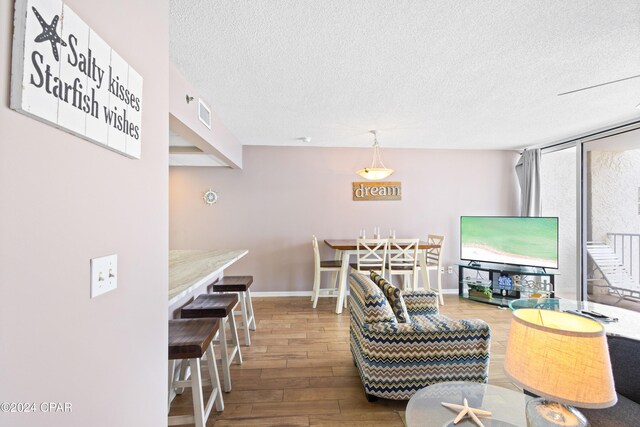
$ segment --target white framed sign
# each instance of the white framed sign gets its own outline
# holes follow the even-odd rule
[[[61,0],[16,0],[15,6],[10,107],[15,110],[129,157],[139,159],[141,154],[142,122],[142,100],[143,78]]]

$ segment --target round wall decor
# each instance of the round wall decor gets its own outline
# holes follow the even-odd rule
[[[206,192],[205,191],[203,198],[206,204],[211,205],[217,202],[218,198],[218,197],[217,193],[210,189]]]

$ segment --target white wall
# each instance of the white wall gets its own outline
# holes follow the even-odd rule
[[[0,402],[70,402],[73,412],[65,414],[30,413],[26,414],[0,413],[0,426],[105,426],[157,426],[166,425],[167,361],[167,275],[168,47],[168,4],[151,0],[68,0],[67,4],[144,78],[142,117],[142,159],[132,160],[8,109],[13,12],[13,0],[0,1],[0,243]],[[89,259],[118,252],[118,289],[95,299],[89,299]]]
[[[229,269],[230,274],[254,274],[254,291],[311,291],[313,270],[311,238],[313,233],[321,240],[328,238],[356,238],[359,229],[366,228],[370,236],[375,225],[385,233],[391,228],[397,229],[397,237],[426,237],[429,233],[446,235],[445,264],[450,265],[459,260],[459,215],[513,215],[517,213],[517,181],[514,170],[518,153],[507,151],[384,149],[382,155],[386,165],[395,169],[396,173],[386,180],[402,182],[402,201],[352,202],[352,182],[362,180],[353,171],[371,163],[371,149],[244,146],[243,170],[212,168],[170,168],[170,245],[171,249],[247,248],[251,253]],[[210,187],[219,193],[219,202],[211,207],[204,204],[201,196]],[[458,288],[455,275],[445,275],[445,287]],[[323,245],[324,256],[330,256],[330,251]]]
[[[595,241],[607,241],[607,232],[624,233],[640,233],[640,149],[624,151],[590,151],[589,156],[590,199],[591,239]],[[640,144],[640,137],[637,142]]]

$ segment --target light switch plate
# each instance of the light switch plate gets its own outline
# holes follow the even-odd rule
[[[116,289],[117,285],[117,254],[115,254],[97,258],[91,259],[91,298],[94,298],[109,291]]]

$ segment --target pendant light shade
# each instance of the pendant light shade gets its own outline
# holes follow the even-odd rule
[[[388,168],[387,169],[381,160],[380,154],[380,150],[379,145],[377,139],[377,132],[378,131],[374,130],[369,131],[374,135],[373,154],[373,158],[371,167],[366,167],[355,172],[362,177],[368,180],[378,180],[383,179],[391,175],[395,170]]]

